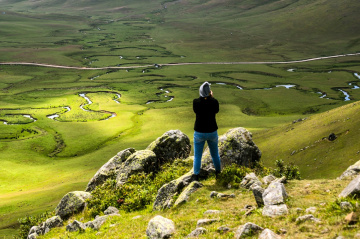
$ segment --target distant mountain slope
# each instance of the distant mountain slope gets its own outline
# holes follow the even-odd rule
[[[300,122],[285,125],[265,132],[257,133],[254,136],[254,141],[262,151],[262,160],[269,166],[274,166],[275,160],[282,159],[288,163],[293,163],[300,166],[300,171],[305,178],[335,178],[340,176],[343,171],[349,166],[360,160],[360,146],[359,142],[360,136],[360,102],[355,102],[323,113],[312,116],[307,119]],[[331,133],[335,134],[337,138],[331,142],[328,137]]]

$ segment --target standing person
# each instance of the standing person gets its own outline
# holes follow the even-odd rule
[[[210,84],[207,82],[205,82],[200,86],[199,91],[200,97],[193,100],[193,110],[196,114],[196,118],[194,128],[194,163],[193,163],[195,179],[198,180],[201,166],[201,160],[204,146],[206,141],[207,142],[216,172],[216,175],[220,174],[221,168],[220,158],[218,150],[218,135],[217,131],[218,127],[216,121],[216,115],[219,111],[219,104],[217,100],[213,97],[213,93],[210,88]]]

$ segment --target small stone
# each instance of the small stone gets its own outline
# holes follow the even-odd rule
[[[317,210],[317,208],[315,207],[309,207],[311,208],[307,208],[305,211],[306,213],[310,213],[311,214],[316,212]]]
[[[219,193],[215,191],[212,191],[210,194],[210,198],[212,198],[217,197],[217,196]]]
[[[204,215],[209,214],[218,214],[222,211],[216,210],[208,210],[203,213]]]
[[[222,226],[217,229],[218,232],[223,233],[227,232],[231,230],[229,227],[225,226]]]
[[[131,219],[135,220],[141,218],[143,216],[138,215],[140,216],[136,216]]]
[[[197,222],[197,226],[195,227],[201,227],[207,225],[209,225],[215,222],[217,222],[220,220],[218,219],[199,219]]]
[[[280,228],[279,230],[280,234],[286,234],[287,232],[287,230],[283,228]]]
[[[359,219],[359,215],[357,213],[353,212],[349,213],[345,218],[345,221],[349,224],[351,225],[357,223]]]
[[[260,235],[259,234],[259,239],[280,239],[281,237],[269,229],[265,229],[265,231],[264,229]]]
[[[353,207],[350,203],[345,201],[346,202],[341,202],[340,204],[340,208],[343,210],[352,210],[353,208]]]
[[[104,212],[105,215],[118,214],[119,214],[119,210],[116,208],[111,206],[107,208]]]
[[[84,231],[86,228],[85,224],[83,224],[83,223],[76,220],[74,220],[74,221],[66,226],[66,231],[71,232],[80,231]]]
[[[257,233],[263,230],[263,228],[253,223],[249,222],[241,226],[236,230],[235,237],[237,239],[243,238],[247,236],[254,235],[252,234]]]
[[[317,223],[320,222],[320,219],[316,218],[311,214],[307,214],[309,215],[305,215],[297,218],[295,222],[297,223],[301,223],[306,221],[310,221],[309,220]]]
[[[297,208],[295,209],[296,213],[302,213],[300,212],[305,211],[301,208]]]
[[[319,233],[324,234],[326,234],[330,232],[331,231],[327,228],[326,228]]]
[[[206,233],[207,231],[206,229],[202,227],[199,227],[197,228],[188,235],[187,234],[186,238],[198,237],[198,236]]]

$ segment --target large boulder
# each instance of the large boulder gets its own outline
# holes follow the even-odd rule
[[[149,221],[148,226],[146,231],[146,235],[151,239],[155,239],[170,238],[175,232],[175,225],[173,221],[171,220],[158,215],[153,218]]]
[[[183,133],[179,130],[170,130],[154,141],[147,147],[147,150],[151,150],[155,153],[157,158],[163,163],[168,162],[177,158],[188,158],[190,154],[191,149],[191,145],[188,136]]]
[[[66,219],[72,215],[79,212],[83,210],[85,206],[85,200],[90,198],[91,194],[87,192],[79,191],[75,191],[67,193],[63,198],[62,198],[60,202],[57,206],[55,210],[56,215],[60,216],[62,220]]]
[[[172,207],[174,203],[173,196],[174,198],[175,194],[180,194],[184,188],[190,184],[195,179],[192,171],[191,171],[177,179],[174,180],[164,185],[159,189],[155,200],[153,206],[153,210],[161,210]]]
[[[344,171],[340,177],[338,179],[342,180],[345,179],[350,178],[354,178],[360,174],[360,160],[358,161],[353,165],[349,166],[346,171]]]
[[[223,135],[219,137],[219,152],[221,160],[221,164],[222,168],[229,166],[232,164],[236,164],[240,166],[253,167],[255,163],[259,161],[261,157],[261,153],[259,149],[256,145],[252,140],[252,134],[244,128],[241,127],[237,128],[231,129]],[[200,173],[205,175],[211,172],[215,171],[210,153],[208,146],[203,155],[201,171]]]
[[[129,148],[124,150],[123,150],[118,153],[100,168],[93,177],[88,184],[85,190],[86,192],[90,192],[95,189],[96,186],[101,185],[109,178],[116,173],[116,172],[120,167],[122,163],[126,161],[129,156],[136,152],[134,148]]]
[[[145,173],[156,172],[160,169],[160,165],[158,161],[154,152],[149,150],[142,150],[136,152],[129,156],[127,160],[122,164],[118,171],[117,177],[116,182],[117,180],[117,185],[119,186],[127,182],[128,178],[132,175],[138,173],[144,172]]]
[[[339,198],[344,198],[350,196],[352,196],[359,197],[360,193],[360,176],[357,176],[356,178],[352,180],[344,190],[339,194]]]

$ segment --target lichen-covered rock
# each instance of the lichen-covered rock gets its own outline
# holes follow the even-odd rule
[[[266,189],[264,189],[260,186],[256,184],[254,184],[254,185],[250,187],[252,191],[256,202],[258,206],[259,207],[265,206],[264,205],[263,194],[265,190]]]
[[[44,228],[39,226],[32,226],[34,227],[30,227],[32,228],[30,229],[28,237],[33,234],[35,235],[33,236],[37,236],[45,234],[44,233]]]
[[[85,200],[90,198],[91,194],[87,192],[79,191],[74,191],[68,193],[62,198],[60,202],[57,206],[55,210],[56,215],[60,216],[61,219],[67,219],[67,218],[75,213],[79,212],[83,210],[85,206]]]
[[[138,173],[145,173],[156,172],[160,169],[160,165],[158,161],[154,152],[149,150],[142,150],[136,152],[129,156],[127,160],[121,165],[118,171],[117,177],[116,182],[117,180],[117,185],[119,186],[127,182],[128,178],[132,175]]]
[[[183,189],[193,181],[194,181],[194,176],[192,172],[193,171],[191,171],[177,179],[174,180],[164,185],[159,189],[155,200],[153,206],[153,210],[161,210],[172,207],[174,203],[173,198],[175,194],[177,194],[181,193]]]
[[[320,222],[320,219],[316,218],[311,214],[309,214],[307,215],[301,216],[297,218],[295,222],[297,223],[301,223],[307,221]]]
[[[95,230],[99,230],[102,225],[106,222],[109,217],[110,216],[116,216],[116,214],[112,215],[110,215],[98,216],[92,221],[88,221],[90,222],[85,223],[85,227],[87,228],[91,228]],[[118,214],[117,216],[119,216]]]
[[[197,222],[197,226],[196,226],[197,228],[200,227],[212,224],[212,223],[217,222],[220,220],[218,219],[199,219]]]
[[[255,163],[259,161],[261,157],[261,153],[259,149],[256,145],[252,140],[252,134],[244,128],[240,127],[239,128],[235,128],[228,131],[223,135],[219,137],[219,152],[221,160],[221,164],[222,168],[229,166],[232,164],[236,164],[240,166],[252,167]],[[201,171],[200,174],[207,174],[211,172],[215,171],[210,153],[208,146],[203,155]]]
[[[181,158],[184,159],[189,157],[191,149],[191,145],[188,136],[183,133],[179,130],[170,130],[157,139],[149,145],[146,149],[155,152],[156,156],[161,162],[161,163],[168,162],[177,158]]]
[[[360,174],[360,160],[358,161],[354,164],[348,167],[342,174],[338,179],[343,180],[343,179],[354,178]]]
[[[149,221],[148,226],[146,232],[147,236],[151,239],[155,239],[170,238],[175,232],[175,225],[173,221],[169,219],[163,217],[159,215],[157,215]]]
[[[276,180],[276,177],[271,174],[269,175],[268,175],[264,177],[262,178],[264,179],[262,179],[264,183],[268,185],[269,184],[273,181]]]
[[[185,237],[188,238],[197,237],[203,234],[206,234],[207,230],[206,229],[202,227],[199,227],[194,230],[188,235]]]
[[[76,220],[74,220],[74,221],[66,226],[66,231],[71,232],[80,231],[84,231],[86,229],[86,225],[85,227],[84,223],[80,222]]]
[[[240,185],[245,188],[249,189],[251,186],[256,184],[257,185],[261,186],[262,184],[255,174],[254,173],[250,173],[246,175],[241,182]]]
[[[285,189],[284,185],[281,183],[276,182],[272,182],[265,190],[262,196],[263,196],[264,205],[274,205],[283,204],[288,196]]]
[[[259,239],[280,239],[281,237],[269,229],[265,229],[265,231],[264,229],[260,235],[259,234]]]
[[[356,178],[352,180],[344,190],[340,193],[338,197],[341,198],[346,198],[344,197],[352,196],[359,197],[360,193],[360,176],[357,176]]]
[[[191,194],[195,192],[195,191],[203,186],[202,184],[197,181],[193,181],[185,188],[179,196],[177,200],[175,201],[174,206],[178,206],[184,203],[188,202],[189,199]]]
[[[235,237],[237,239],[244,238],[258,233],[263,230],[263,228],[253,223],[249,222],[241,226],[236,230]]]
[[[116,208],[112,206],[109,206],[104,212],[105,215],[119,214],[119,210]]]
[[[132,154],[136,152],[134,148],[129,148],[124,150],[123,150],[118,153],[100,168],[93,177],[88,184],[85,190],[86,192],[90,192],[95,189],[96,186],[101,185],[109,178],[114,174],[116,174],[116,172],[120,167],[123,162],[127,160],[128,157]]]
[[[46,229],[50,230],[51,229],[57,227],[61,227],[63,224],[63,220],[59,217],[61,216],[54,216],[50,218],[45,221],[44,226],[46,232]]]
[[[203,213],[204,215],[215,214],[219,214],[222,212],[219,210],[208,210]]]
[[[262,214],[263,216],[274,217],[288,214],[288,209],[286,205],[287,204],[282,204],[278,205],[265,205],[263,209]]]

